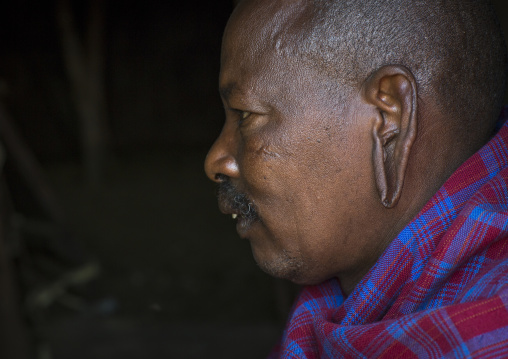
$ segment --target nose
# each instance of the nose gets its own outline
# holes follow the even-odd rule
[[[225,176],[232,178],[237,178],[239,175],[239,169],[236,154],[237,145],[233,131],[225,126],[217,139],[209,151],[205,160],[205,171],[208,177],[213,181],[219,183],[223,181]]]

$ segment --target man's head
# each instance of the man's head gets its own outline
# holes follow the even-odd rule
[[[481,146],[491,134],[504,90],[505,48],[490,9],[480,1],[404,1],[244,0],[236,10],[226,28],[223,45],[220,87],[226,111],[226,122],[220,136],[210,151],[205,164],[207,176],[220,183],[219,202],[223,212],[238,215],[237,229],[241,236],[249,239],[257,262],[268,273],[304,284],[317,283],[337,275],[347,292],[365,274],[389,243],[417,212],[458,165]]]

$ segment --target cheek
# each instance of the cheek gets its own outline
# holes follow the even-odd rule
[[[303,207],[296,202],[297,194],[304,191],[305,182],[301,177],[301,171],[296,167],[297,159],[278,143],[261,140],[252,140],[245,144],[245,155],[241,164],[242,182],[246,191],[254,203],[264,221],[269,222],[270,226],[276,225],[280,229],[294,226],[287,223],[296,220],[297,209]]]
[[[344,195],[339,193],[343,187],[339,180],[343,174],[342,168],[338,162],[336,156],[327,156],[320,146],[306,144],[306,151],[298,156],[294,155],[289,145],[284,146],[257,140],[246,144],[246,155],[242,164],[243,177],[246,190],[252,198],[261,211],[270,211],[270,216],[283,221],[305,222],[308,229],[320,228],[322,222],[337,211],[337,200]],[[293,227],[298,224],[294,222]]]
[[[247,190],[256,191],[257,188],[269,191],[269,187],[280,181],[288,171],[288,164],[291,160],[286,151],[284,151],[280,145],[263,139],[258,138],[246,141],[244,148],[244,154],[242,157],[241,166],[242,176],[248,186]]]
[[[281,200],[292,203],[300,208],[307,209],[315,207],[317,202],[328,201],[328,197],[341,188],[347,178],[347,169],[351,167],[344,149],[339,148],[338,143],[325,135],[308,134],[302,137],[297,135],[281,137],[276,141],[259,136],[244,142],[242,160],[240,164],[245,190],[256,199],[274,203]],[[299,203],[295,203],[295,198],[299,198]]]

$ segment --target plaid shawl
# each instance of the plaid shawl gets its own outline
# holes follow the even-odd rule
[[[304,287],[293,308],[281,342],[269,358],[461,358],[465,357],[508,358],[508,124],[505,124],[483,148],[464,163],[446,182],[421,211],[393,241],[370,271],[356,287],[348,298],[344,298],[337,280],[330,280],[320,285]],[[505,108],[503,119],[508,114]]]

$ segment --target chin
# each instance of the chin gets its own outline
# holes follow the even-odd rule
[[[325,279],[317,279],[309,276],[310,273],[299,268],[291,268],[275,266],[272,264],[266,263],[258,263],[258,265],[264,272],[273,277],[290,281],[295,284],[304,286],[309,285],[314,285],[319,284],[325,281]]]
[[[290,256],[284,251],[283,255],[271,260],[260,260],[254,255],[256,262],[262,271],[273,277],[290,281],[298,285],[311,285],[320,283],[320,281],[309,279],[309,272],[307,267],[299,257]]]
[[[254,259],[262,271],[273,277],[290,281],[298,285],[310,285],[319,284],[327,278],[322,279],[322,273],[315,273],[315,268],[311,267],[306,259],[299,250],[295,249],[291,250],[278,248],[273,245],[266,245],[274,242],[266,240],[265,236],[261,241],[258,236],[254,240],[251,236],[249,239]]]

